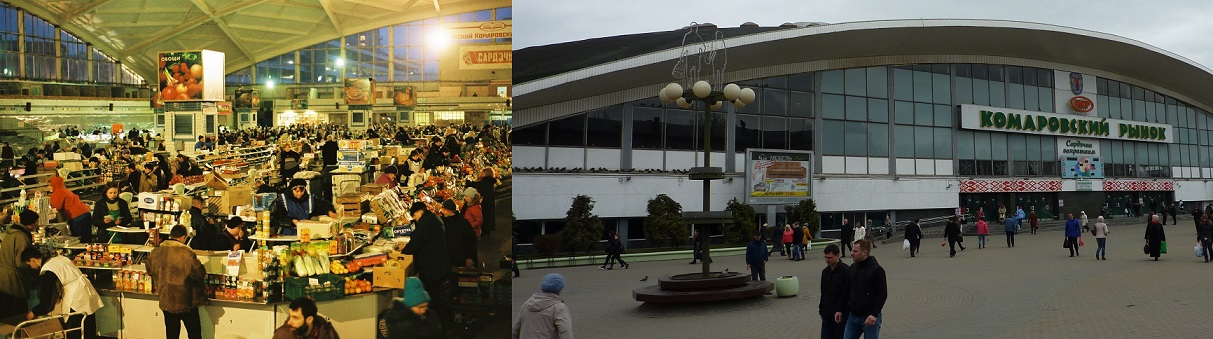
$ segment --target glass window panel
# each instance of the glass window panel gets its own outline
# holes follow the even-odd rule
[[[766,89],[763,96],[764,100],[763,105],[764,113],[768,115],[781,115],[779,116],[787,115],[788,91],[775,89]]]
[[[907,69],[899,68],[893,68],[894,82],[894,98],[897,100],[901,100],[910,101],[914,100],[914,72]]]
[[[1007,90],[1008,96],[1006,102],[1007,107],[1014,109],[1024,109],[1025,105],[1024,89],[1024,85],[1016,83],[1011,84],[1007,85]]]
[[[953,144],[952,139],[952,130],[949,128],[934,128],[934,139],[935,157],[942,159],[952,159],[952,153]]]
[[[933,74],[933,79],[932,83],[933,89],[933,98],[935,103],[947,104],[951,104],[951,93],[949,75],[945,74]]]
[[[809,119],[789,119],[789,129],[790,149],[799,150],[813,150],[813,146],[814,142],[813,137],[813,120]]]
[[[955,72],[954,72],[957,77],[972,78],[972,65],[968,64],[956,64],[954,66]]]
[[[962,77],[955,78],[956,86],[956,95],[955,102],[958,104],[969,104],[973,103],[973,82],[972,78]]]
[[[867,156],[867,123],[863,122],[848,121],[845,125],[845,155],[850,156]]]
[[[764,106],[764,102],[756,102],[746,106],[736,112],[742,113],[759,114]],[[755,93],[755,98],[764,98],[764,96],[766,89],[758,87],[753,87],[746,85],[742,88],[751,88]]]
[[[1024,105],[1025,109],[1030,110],[1038,110],[1040,105],[1039,96],[1039,92],[1036,87],[1026,86],[1024,88],[1025,99],[1024,97]],[[1027,74],[1033,74],[1031,73],[1024,73]]]
[[[868,156],[877,157],[887,157],[889,154],[889,132],[887,124],[875,123],[868,123]]]
[[[1145,104],[1142,100],[1132,99],[1133,115],[1133,120],[1136,121],[1143,122],[1147,121],[1146,116]]]
[[[988,80],[988,66],[983,64],[973,64],[972,69],[973,79],[984,80]]]
[[[495,9],[497,20],[512,20],[512,7],[504,7],[503,8],[499,8]]]
[[[1013,66],[1006,66],[1007,76],[1007,82],[1014,84],[1023,84],[1023,75],[1021,67]]]
[[[976,159],[981,160],[992,160],[990,133],[984,132],[974,132],[975,150]]]
[[[743,152],[749,148],[758,148],[762,145],[761,141],[763,128],[762,127],[762,117],[753,115],[737,115],[735,130],[736,138],[736,151]],[[715,130],[713,131],[712,140],[714,145],[718,141]],[[722,138],[718,140],[723,144],[726,139]],[[714,150],[717,147],[713,146]]]
[[[672,150],[695,150],[695,134],[697,130],[696,115],[694,111],[672,109],[666,111],[665,148]]]
[[[550,123],[549,144],[553,146],[585,146],[585,114],[578,115],[554,121]]]
[[[952,106],[948,105],[934,105],[934,125],[938,127],[952,127]]]
[[[956,153],[957,158],[962,160],[967,159],[974,159],[975,157],[973,142],[973,132],[965,130],[958,130],[954,133]]]
[[[932,74],[928,72],[915,71],[913,75],[914,87],[914,100],[918,102],[931,102],[933,98],[932,95]]]
[[[1035,68],[1023,68],[1023,83],[1027,86],[1037,86],[1037,73]]]
[[[869,97],[884,98],[888,98],[888,75],[887,68],[882,66],[878,66],[876,67],[869,67],[866,72],[867,88],[867,94]]]
[[[1165,166],[1171,166],[1171,159],[1170,155],[1176,151],[1176,147],[1172,147],[1172,145],[1164,144],[1155,144],[1155,146],[1159,148],[1156,152],[1158,156],[1156,163],[1156,165]]]
[[[842,70],[831,70],[820,72],[823,81],[821,85],[823,93],[829,93],[842,94],[844,91],[844,75]]]
[[[895,125],[894,130],[894,139],[895,156],[899,158],[913,158],[915,155],[915,148],[914,127],[906,125]]]
[[[887,100],[881,99],[868,99],[868,104],[867,104],[869,120],[875,122],[888,122],[889,120],[888,104]]]
[[[788,76],[777,76],[775,77],[765,78],[763,82],[767,88],[788,89]]]
[[[933,150],[934,151],[932,128],[919,126],[915,128],[915,154],[916,158],[934,158]]]
[[[1027,160],[1026,149],[1026,139],[1024,135],[1020,134],[1013,134],[1009,136],[1008,142],[1009,146],[1011,155],[1011,160],[1016,161],[1020,161]]]
[[[826,120],[822,122],[823,129],[822,134],[824,143],[822,149],[823,155],[839,156],[844,155],[844,122],[839,120]]]
[[[1007,149],[1006,134],[996,133],[991,133],[991,156],[993,160],[1007,160]]]
[[[822,117],[828,119],[843,119],[846,115],[845,105],[846,101],[845,97],[841,95],[827,94],[822,95],[823,106],[822,108],[823,112]]]
[[[736,145],[740,150],[743,145],[747,147],[758,147],[760,143],[760,139],[761,135],[757,133],[762,129],[760,128],[761,119],[754,116],[746,116],[738,115],[738,124],[736,132]],[[727,146],[727,113],[713,113],[711,116],[711,133],[710,131],[711,149],[714,151],[724,151]],[[741,124],[746,124],[743,131]],[[703,117],[700,113],[697,117]],[[701,119],[699,122],[703,123]]]
[[[1003,70],[1003,66],[991,65],[988,68],[988,79],[993,82],[1004,82]]]
[[[763,119],[762,140],[762,147],[769,149],[785,149],[789,148],[787,139],[788,135],[787,119],[782,117],[767,117]]]
[[[917,125],[928,126],[933,125],[933,120],[934,112],[933,105],[928,104],[924,103],[914,103],[915,111],[915,124]]]
[[[813,72],[806,72],[794,74],[789,76],[789,88],[794,90],[807,91],[813,91]]]
[[[1039,110],[1045,112],[1056,112],[1054,98],[1054,92],[1051,88],[1043,87],[1038,87],[1039,97]]]
[[[1150,143],[1143,142],[1139,142],[1135,144],[1136,152],[1136,162],[1140,165],[1149,165],[1154,162],[1152,158],[1154,156],[1152,151]]]
[[[990,105],[996,107],[1006,107],[1006,103],[1005,88],[1004,90],[1005,83],[992,81],[989,82],[990,88]]]
[[[973,100],[975,104],[980,105],[990,105],[989,85],[989,81],[985,80],[975,79],[973,82]]]
[[[1024,140],[1026,155],[1026,160],[1037,161],[1043,160],[1041,152],[1041,148],[1040,137],[1036,135],[1026,135]]]
[[[863,68],[852,68],[844,70],[845,78],[845,94],[852,95],[865,96],[867,87],[866,80],[866,70]]]
[[[591,147],[600,147],[617,148],[621,146],[622,134],[622,121],[623,115],[621,106],[613,106],[608,108],[589,112],[587,115],[587,144]]]
[[[905,101],[895,101],[894,107],[895,113],[895,122],[899,124],[914,124],[914,103],[909,102]]]
[[[846,119],[857,121],[867,121],[867,101],[864,97],[846,96]]]
[[[662,117],[662,108],[637,107],[633,107],[632,120],[632,147],[635,149],[661,149],[661,142],[663,138],[663,130],[664,125]]]
[[[1037,69],[1038,74],[1037,76],[1038,86],[1045,88],[1053,88],[1053,82],[1052,78],[1053,74],[1052,70],[1046,69]]]
[[[1041,148],[1042,160],[1047,161],[1055,161],[1059,158],[1057,157],[1056,142],[1056,138],[1052,136],[1040,136],[1041,140]]]
[[[789,115],[801,117],[812,117],[813,108],[812,103],[813,93],[808,92],[790,91],[790,99],[791,105]]]

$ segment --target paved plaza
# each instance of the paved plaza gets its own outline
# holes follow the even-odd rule
[[[978,249],[975,235],[964,238],[968,249],[949,259],[947,247],[938,246],[941,238],[925,238],[921,253],[914,259],[897,244],[880,245],[872,253],[886,270],[889,282],[889,297],[883,311],[882,337],[895,338],[1112,338],[1207,337],[1213,330],[1213,264],[1194,256],[1195,228],[1190,218],[1165,227],[1170,251],[1158,263],[1142,253],[1145,219],[1111,220],[1107,261],[1095,261],[1095,240],[1087,233],[1080,257],[1069,257],[1060,230],[1039,231],[1036,235],[1021,233],[1014,248],[1007,248],[1004,235],[989,236],[987,249]],[[636,263],[629,269],[602,270],[594,266],[526,270],[513,281],[513,314],[516,318],[518,308],[538,287],[541,276],[555,271],[566,276],[567,286],[561,294],[572,313],[576,338],[818,338],[821,323],[817,311],[820,272],[824,265],[820,248],[814,248],[806,261],[794,262],[782,257],[773,257],[767,268],[769,281],[785,275],[799,276],[800,295],[777,299],[773,294],[751,300],[688,306],[651,305],[632,301],[631,290],[655,283],[658,276],[699,271],[700,267],[681,260]],[[713,269],[747,273],[742,255],[717,258]]]

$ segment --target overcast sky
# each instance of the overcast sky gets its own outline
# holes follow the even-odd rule
[[[1213,8],[1213,1],[1186,0],[1146,1],[1109,0],[1105,1],[1029,0],[982,1],[942,0],[743,0],[719,1],[713,0],[685,1],[617,0],[613,1],[571,0],[514,0],[514,49],[608,36],[674,30],[693,22],[710,22],[722,27],[736,27],[748,20],[766,28],[788,22],[817,22],[836,23],[873,20],[950,18],[1015,20],[1065,26],[1122,36],[1164,49],[1209,67],[1213,65]]]

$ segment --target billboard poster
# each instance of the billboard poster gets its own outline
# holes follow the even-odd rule
[[[398,86],[393,88],[393,102],[398,110],[408,110],[413,109],[416,105],[417,98],[415,86]]]
[[[793,204],[807,198],[811,197],[811,181],[813,166],[813,159],[812,152],[806,152],[779,150],[748,149],[746,157],[746,169],[747,203],[768,204]]]
[[[249,109],[259,107],[260,103],[259,92],[252,89],[236,89],[234,93],[233,107],[238,109],[243,108]]]
[[[220,52],[204,50],[187,51],[161,52],[158,55],[158,89],[164,102],[185,101],[222,101],[224,81],[223,77],[224,67],[224,55]]]
[[[232,113],[232,103],[230,102],[217,102],[216,105],[217,113],[221,115],[227,115]]]
[[[374,90],[374,83],[368,78],[355,78],[351,79],[346,79],[344,83],[344,95],[347,105],[374,105],[374,98],[373,94]]]
[[[512,54],[511,45],[507,44],[502,44],[498,45],[459,45],[460,70],[480,69],[507,69],[512,67]]]
[[[474,22],[447,24],[445,30],[455,40],[469,40],[492,39],[496,38],[501,39],[508,39],[512,38],[512,20],[506,20],[502,21]]]
[[[306,99],[293,99],[291,102],[291,109],[294,110],[303,110],[308,109],[308,100]]]
[[[1100,179],[1105,178],[1104,173],[1104,165],[1101,158],[1097,157],[1063,157],[1062,162],[1062,177],[1069,179]]]

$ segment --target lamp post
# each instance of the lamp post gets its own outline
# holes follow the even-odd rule
[[[736,108],[741,108],[755,100],[755,92],[749,88],[744,88],[732,83],[725,85],[719,89],[715,89],[713,85],[704,80],[695,81],[689,90],[684,90],[683,86],[676,82],[669,84],[660,90],[658,96],[663,103],[675,102],[679,107],[686,109],[691,107],[695,103],[702,103],[704,115],[703,124],[703,167],[694,167],[690,170],[689,179],[694,180],[699,180],[703,182],[703,210],[705,217],[710,211],[710,181],[724,179],[723,168],[711,166],[711,111],[720,109],[724,102],[728,101]],[[701,258],[703,262],[702,267],[702,274],[706,275],[710,273],[711,258],[709,254],[710,242],[709,232],[702,227],[703,223],[700,223]]]

